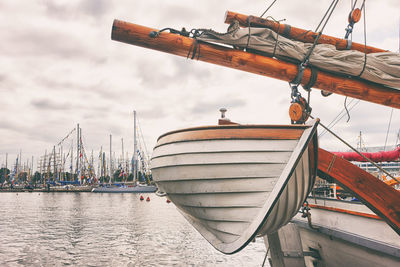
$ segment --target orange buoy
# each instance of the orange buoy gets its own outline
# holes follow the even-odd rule
[[[141,194],[140,199],[142,202],[144,199],[144,198]]]
[[[150,197],[148,196],[146,199],[146,201],[150,201]]]

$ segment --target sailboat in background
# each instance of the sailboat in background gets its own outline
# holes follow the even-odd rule
[[[134,151],[132,159],[133,184],[124,183],[120,183],[108,184],[93,188],[91,192],[100,193],[153,193],[157,191],[157,186],[150,184],[150,180],[149,176],[151,176],[147,161],[146,155],[143,151],[143,149],[139,149],[138,140],[140,145],[140,142],[137,124],[136,111],[134,111]],[[120,175],[124,177],[128,170],[126,170],[123,161],[120,165]],[[113,174],[111,166],[113,165],[110,162],[110,181]],[[110,137],[110,159],[112,155],[111,148],[111,134]],[[141,175],[143,183],[138,182]],[[122,142],[122,155],[123,153],[123,140]],[[144,147],[144,139],[143,142]]]

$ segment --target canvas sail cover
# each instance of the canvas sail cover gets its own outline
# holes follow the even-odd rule
[[[365,54],[355,50],[337,50],[335,46],[327,44],[318,44],[314,49],[309,59],[309,64],[315,67],[326,71],[349,76],[359,76],[363,79],[400,90],[400,54],[392,52],[384,52],[367,54],[367,60],[364,71]],[[236,47],[252,49],[274,55],[279,58],[287,58],[298,62],[302,62],[305,56],[313,44],[296,41],[286,38],[267,28],[243,28],[235,27],[226,33],[220,33],[210,30],[205,30],[197,39],[201,41],[231,45]]]

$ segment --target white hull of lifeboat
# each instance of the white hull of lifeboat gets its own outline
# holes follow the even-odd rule
[[[194,128],[168,133],[160,137],[154,150],[151,163],[153,178],[160,190],[166,193],[168,198],[177,206],[188,221],[219,251],[229,254],[237,252],[244,247],[257,235],[264,235],[275,231],[290,221],[296,214],[314,184],[316,172],[318,147],[316,133],[317,121],[313,121],[312,125],[304,126],[253,126],[237,125]]]

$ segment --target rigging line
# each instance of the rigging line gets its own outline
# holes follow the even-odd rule
[[[144,138],[142,131],[142,127],[141,126],[138,118],[137,117],[137,122],[139,127],[138,127],[140,132],[140,136],[142,140],[144,146],[147,159],[145,160],[148,160],[150,158],[149,155],[148,151]]]
[[[332,128],[345,116],[345,113],[343,113],[336,121],[332,121],[327,127],[331,129]],[[359,99],[357,102],[353,104],[354,105],[350,107],[349,110],[350,112],[360,101]],[[325,130],[320,133],[322,134],[319,134],[319,138],[325,135],[327,131]],[[339,115],[343,112],[345,111],[343,109]]]
[[[353,11],[354,10],[358,0],[355,0],[354,4],[353,5],[353,0],[351,0],[351,11]]]
[[[277,0],[274,0],[267,8],[262,14],[260,17],[263,17],[270,8],[274,5]]]
[[[325,22],[315,39],[313,45],[307,52],[301,64],[303,67],[307,65],[310,57],[320,38],[324,29],[328,22],[333,12],[334,11],[339,0],[333,0],[331,4],[320,23],[317,28],[318,29],[328,13],[329,13],[328,17],[326,18]],[[318,30],[314,31],[317,32],[317,31]],[[333,4],[333,8],[332,6]]]
[[[331,128],[336,125],[337,122],[341,120],[340,119],[345,115],[343,113],[343,115],[341,114],[345,111],[344,110],[343,108],[337,115],[327,126],[329,128]],[[326,132],[327,131],[323,131],[323,132],[319,134],[319,137],[323,136]],[[351,105],[353,101],[354,103],[354,99],[352,99],[349,104],[350,105]]]
[[[323,26],[320,31],[321,35],[325,27],[330,19],[330,18],[334,11],[339,1],[340,0],[337,0],[334,5],[327,18],[326,19],[326,20]]]
[[[366,67],[367,61],[367,49],[366,32],[366,13],[365,0],[364,0],[361,8],[363,12],[363,18],[364,36],[364,62],[363,67],[358,77],[361,77]]]
[[[328,127],[330,127],[333,122],[334,124],[334,122],[338,117],[342,115],[343,112],[345,112],[345,109],[346,105],[340,112],[332,121],[329,125],[328,123]],[[355,100],[353,97],[348,104],[350,106]]]
[[[344,111],[344,109],[342,109],[336,116],[328,125],[329,126],[326,126],[330,128],[336,124],[336,120],[341,116]],[[351,99],[349,103],[350,106],[355,100],[356,99]]]
[[[346,111],[348,118],[346,122],[346,123],[349,122],[350,118],[350,114],[347,108],[347,103],[346,105],[347,99],[348,98],[346,95],[344,102],[344,107]]]
[[[351,13],[350,14],[352,14],[352,11],[353,13],[355,7],[358,0],[355,0],[354,5],[353,4],[353,0],[351,0]],[[353,38],[352,40],[353,32],[352,30],[350,33],[350,40],[352,43]]]
[[[58,146],[62,144],[60,143],[63,143],[76,129],[77,128],[73,128],[61,141],[57,144]]]
[[[270,247],[269,245],[265,255],[262,265],[262,267],[264,267],[268,254]]]
[[[400,181],[394,177],[392,175],[382,168],[377,164],[365,156],[355,148],[352,146],[347,142],[325,126],[324,124],[320,122],[319,125],[320,125],[331,134],[338,139],[355,152],[366,160],[377,168],[383,172],[388,176],[393,179],[397,182],[400,183]],[[313,119],[316,119],[311,115],[309,116]]]
[[[332,129],[345,115],[344,113],[330,128]],[[324,130],[319,136],[320,138],[325,135],[327,131]],[[349,110],[353,110],[351,109],[353,108],[359,103],[355,103]]]
[[[386,149],[387,142],[388,136],[388,134],[390,129],[392,118],[393,113],[393,109],[392,107],[391,112],[389,122],[386,134],[385,142],[384,147],[384,152]]]
[[[333,0],[330,5],[326,12],[325,13],[323,17],[317,27],[315,31],[316,32],[318,32],[318,30],[321,25],[325,19],[331,9],[334,4],[336,5],[333,8],[333,9],[335,8],[337,3],[338,3],[338,0]],[[329,16],[327,20],[329,20],[329,17],[331,16]],[[330,11],[333,12],[333,11],[334,10]],[[335,3],[336,1],[336,4]],[[322,33],[322,30],[321,31]]]

